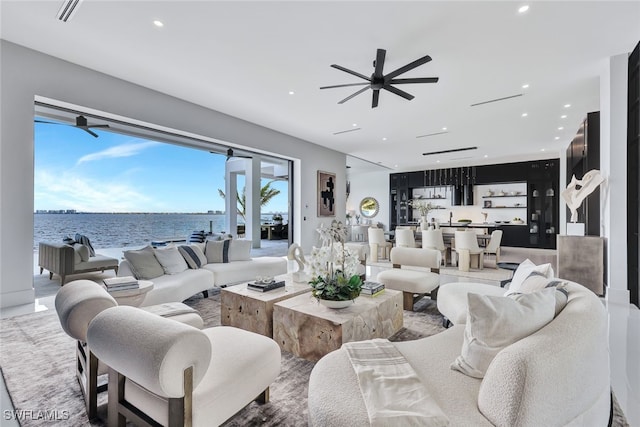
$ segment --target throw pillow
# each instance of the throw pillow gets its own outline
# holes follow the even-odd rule
[[[524,281],[533,274],[541,275],[547,278],[554,278],[554,271],[550,263],[540,265],[536,265],[527,258],[515,271],[508,290],[506,291],[505,296],[515,293],[521,293],[526,292],[521,289],[521,287]]]
[[[251,260],[250,255],[251,248],[252,244],[252,240],[236,239],[232,239],[230,244],[229,251],[229,261],[247,261]]]
[[[154,250],[156,258],[163,268],[165,274],[177,274],[186,270],[189,268],[187,263],[175,245],[170,245],[165,248]]]
[[[75,254],[75,264],[88,261],[90,257],[90,252],[88,247],[79,243],[74,243],[73,246]]]
[[[230,248],[230,244],[231,240],[221,240],[220,241],[210,240],[206,242],[206,246],[205,253],[208,263],[228,263],[230,260],[229,256]]]
[[[189,237],[187,241],[190,242],[196,242],[201,243],[205,241],[205,234],[204,230],[199,230],[201,231],[193,231]]]
[[[537,331],[553,319],[555,306],[555,289],[545,289],[538,292],[514,295],[509,297],[499,296],[488,296],[471,293],[467,294],[468,304],[467,322],[465,326],[464,339],[461,354],[451,365],[451,369],[456,370],[466,375],[476,378],[483,378],[493,358],[504,348]]]
[[[183,257],[187,263],[190,269],[197,269],[201,267],[207,263],[207,259],[206,257],[198,245],[183,245],[178,248],[180,253]]]
[[[154,250],[150,245],[144,248],[139,250],[124,251],[124,258],[129,262],[132,271],[136,279],[143,280],[153,279],[164,275],[164,269],[155,256]]]
[[[84,245],[88,247],[90,253],[90,257],[92,257],[96,255],[95,251],[88,237],[84,235],[79,234],[75,234],[75,241]]]
[[[76,243],[75,240],[68,236],[67,236],[63,239],[63,243],[73,246]]]

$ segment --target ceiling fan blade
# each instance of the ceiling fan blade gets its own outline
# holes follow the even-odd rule
[[[81,129],[85,131],[94,137],[97,138],[99,137],[99,135],[89,129],[90,128],[84,127],[78,127]]]
[[[432,58],[428,55],[425,56],[414,61],[390,73],[385,76],[385,81],[388,82],[395,77],[411,70],[432,60]]]
[[[373,91],[372,104],[372,108],[376,108],[378,106],[379,98],[379,89],[374,89]]]
[[[338,104],[342,104],[347,101],[360,94],[364,92],[370,88],[369,86],[366,87],[361,89],[349,96],[342,100],[338,102]]]
[[[363,82],[361,83],[357,83],[345,84],[335,85],[320,87],[320,89],[336,88],[340,87],[359,86],[364,85],[368,85],[371,83],[369,82]]]
[[[370,78],[354,71],[350,70],[346,68],[336,64],[332,64],[331,67],[332,67],[345,72],[353,75],[368,81],[370,81]]]
[[[399,84],[420,83],[437,83],[439,79],[438,77],[431,77],[429,78],[415,78],[397,79],[393,79],[387,82],[387,84]]]
[[[383,89],[387,90],[408,100],[413,100],[414,96],[406,92],[396,88],[389,85],[385,85],[384,87],[383,85]]]
[[[386,54],[386,50],[382,49],[377,49],[377,53],[375,63],[374,78],[383,78],[383,68]]]

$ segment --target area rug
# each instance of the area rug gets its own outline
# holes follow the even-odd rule
[[[106,392],[99,395],[99,418],[91,422],[87,419],[82,396],[75,377],[74,341],[63,332],[54,311],[46,311],[37,313],[0,320],[0,366],[13,404],[17,411],[25,411],[20,421],[22,426],[60,425],[69,426],[106,426]],[[251,403],[228,421],[224,426],[307,426],[307,382],[314,363],[283,352],[281,374],[271,386],[271,401],[264,405]],[[437,310],[435,302],[425,298],[417,303],[414,312],[404,311],[404,327],[390,339],[396,341],[412,340],[432,335],[443,330],[442,317]],[[185,302],[200,312],[207,327],[218,326],[220,322],[220,310],[219,295],[215,294],[205,299],[200,296],[190,298]],[[628,426],[618,406],[614,411],[615,417],[614,426]]]

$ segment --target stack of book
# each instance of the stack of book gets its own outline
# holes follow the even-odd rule
[[[103,282],[108,292],[120,291],[124,290],[137,289],[139,288],[139,284],[137,279],[132,276],[122,276],[124,277],[119,277],[104,279]]]
[[[248,289],[261,292],[265,292],[280,288],[285,286],[285,281],[275,281],[266,283],[262,282],[248,283],[247,286]]]
[[[382,293],[385,289],[385,285],[381,283],[377,282],[369,281],[365,281],[362,286],[361,290],[360,295],[367,296],[376,296]]]

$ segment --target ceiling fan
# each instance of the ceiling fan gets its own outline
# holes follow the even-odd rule
[[[396,88],[391,85],[418,83],[434,83],[438,82],[438,77],[412,78],[397,79],[396,77],[409,71],[432,60],[430,56],[427,55],[416,60],[385,75],[383,74],[383,70],[386,53],[385,49],[377,49],[376,59],[373,61],[374,73],[369,77],[336,64],[332,64],[331,67],[348,73],[367,81],[367,82],[344,84],[320,87],[320,89],[325,89],[343,87],[366,85],[365,87],[338,102],[338,104],[342,104],[347,101],[369,89],[373,89],[372,108],[377,108],[379,100],[379,93],[381,89],[387,90],[408,100],[414,99],[414,96],[406,92]]]
[[[71,124],[64,123],[52,122],[40,120],[35,120],[36,123],[41,123],[59,125],[64,125],[69,126],[76,127],[85,131],[94,137],[98,139],[99,135],[92,131],[91,128],[109,128],[109,125],[107,124],[88,125],[87,118],[81,115],[76,117],[76,121],[75,125]]]

